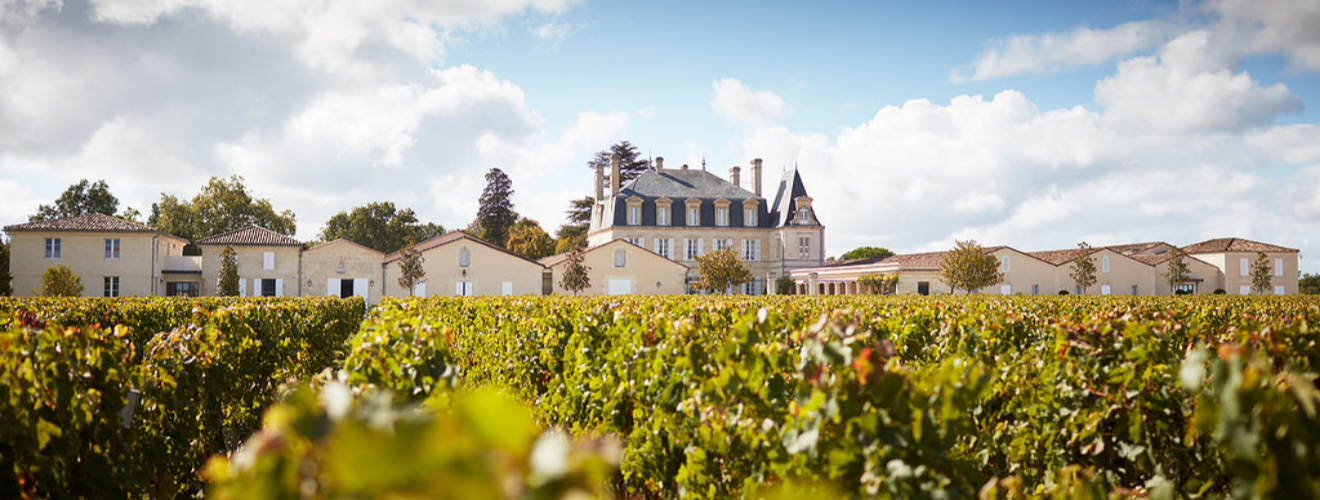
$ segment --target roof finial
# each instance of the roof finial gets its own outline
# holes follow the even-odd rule
[[[706,171],[706,160],[703,152],[702,166],[702,170],[705,171]]]

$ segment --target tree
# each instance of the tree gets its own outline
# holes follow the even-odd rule
[[[696,258],[700,278],[693,284],[697,289],[718,292],[726,291],[751,281],[753,277],[750,270],[741,259],[738,253],[731,248],[725,248]]]
[[[10,243],[2,238],[0,238],[0,297],[12,296],[12,276],[10,273]]]
[[[586,248],[587,244],[587,233],[588,229],[586,226],[568,225],[562,225],[557,233],[555,254],[565,253],[575,248],[582,249]]]
[[[878,247],[863,246],[854,249],[840,256],[839,260],[844,261],[858,259],[883,259],[895,255],[893,252],[885,248]]]
[[[80,297],[85,289],[79,277],[67,266],[61,264],[54,266],[48,267],[43,274],[43,286],[38,295],[52,297]]]
[[[618,154],[620,158],[620,171],[621,185],[639,176],[650,168],[650,159],[641,159],[636,147],[631,144],[627,140],[623,140],[606,150],[599,151],[592,160],[588,161],[588,167],[594,170],[598,164],[604,168],[606,185],[609,185],[609,178],[611,174],[610,160],[611,154]]]
[[[1320,295],[1320,275],[1307,273],[1299,279],[1299,293],[1309,295]]]
[[[878,294],[885,295],[894,294],[898,280],[898,275],[886,275],[885,274],[870,274],[862,276],[857,279],[858,284],[866,287],[869,294]]]
[[[1188,265],[1185,261],[1186,254],[1180,249],[1175,247],[1171,251],[1172,254],[1168,262],[1166,270],[1162,275],[1169,284],[1171,291],[1174,295],[1178,295],[1177,286],[1186,281],[1190,275],[1190,270]]]
[[[405,245],[401,251],[400,266],[400,276],[398,279],[398,284],[408,291],[409,296],[413,296],[416,285],[422,282],[425,277],[425,271],[422,266],[424,259],[421,255],[420,251],[416,248],[416,240],[409,236],[406,241]]]
[[[1252,279],[1252,293],[1262,295],[1271,289],[1272,270],[1268,256],[1262,252],[1257,252],[1258,256],[1250,268],[1250,275]]]
[[[775,281],[776,293],[780,295],[791,295],[795,293],[796,287],[795,281],[787,276],[781,276]]]
[[[514,192],[509,177],[498,168],[492,168],[485,176],[487,185],[479,199],[479,206],[476,222],[480,225],[482,238],[505,249],[510,230],[517,220],[517,216],[513,209],[511,198]]]
[[[521,217],[511,230],[508,240],[508,249],[513,252],[531,260],[537,260],[555,254],[556,246],[555,242],[540,226],[536,221]]]
[[[342,238],[385,253],[393,253],[404,247],[409,237],[417,241],[423,241],[444,233],[444,227],[433,223],[421,224],[411,208],[397,209],[392,202],[378,202],[355,208],[350,212],[341,212],[331,217],[326,223],[319,236],[322,241],[331,241],[335,239]]]
[[[240,291],[239,278],[237,267],[237,256],[235,251],[232,246],[226,246],[222,251],[220,255],[221,267],[219,272],[218,295],[223,296],[238,296]]]
[[[583,263],[584,257],[582,248],[573,248],[570,251],[559,285],[560,287],[570,291],[577,295],[580,291],[588,289],[591,285],[589,273],[591,268]]]
[[[213,176],[197,195],[188,202],[163,193],[160,202],[153,206],[153,213],[148,219],[148,225],[191,241],[244,228],[255,224],[285,235],[293,235],[296,231],[295,215],[289,210],[276,212],[269,200],[252,198],[243,183],[243,177],[233,176],[226,180]],[[201,254],[194,244],[184,252],[190,255]]]
[[[1080,289],[1082,294],[1087,293],[1088,288],[1097,282],[1096,271],[1097,271],[1092,247],[1084,241],[1078,245],[1078,249],[1074,252],[1074,256],[1070,276],[1073,280],[1076,286]]]
[[[110,193],[108,186],[103,179],[91,184],[87,179],[83,179],[68,188],[56,201],[54,206],[48,205],[39,205],[37,213],[29,217],[30,222],[78,216],[93,213],[101,213],[107,215],[112,215],[116,213],[119,202],[117,198]]]
[[[962,288],[968,292],[981,289],[999,283],[1003,278],[997,259],[973,240],[956,241],[956,246],[944,256],[939,266],[939,274],[941,281],[949,285],[952,292]]]

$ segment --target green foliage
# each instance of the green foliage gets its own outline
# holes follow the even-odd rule
[[[213,176],[191,201],[181,200],[172,195],[163,194],[159,203],[153,205],[153,213],[148,220],[149,225],[191,241],[248,227],[252,225],[258,225],[282,234],[291,235],[296,232],[295,216],[291,210],[276,212],[268,199],[255,199],[248,193],[241,176],[233,176],[226,180]]]
[[[506,396],[485,391],[417,406],[395,404],[388,395],[371,389],[360,393],[337,381],[324,386],[319,394],[302,386],[267,413],[263,429],[249,439],[247,445],[230,459],[217,455],[208,466],[206,474],[211,482],[207,497],[219,499],[350,498],[533,499],[577,499],[608,498],[607,481],[618,465],[618,447],[612,439],[573,439],[556,430],[541,431],[528,410]]]
[[[843,261],[858,259],[881,259],[896,255],[888,249],[879,247],[863,246],[854,249],[842,255],[839,259]]]
[[[1078,249],[1074,252],[1074,256],[1071,268],[1070,276],[1082,294],[1086,294],[1090,286],[1093,286],[1097,281],[1097,268],[1093,254],[1094,252],[1091,246],[1084,241],[1078,244]]]
[[[753,277],[750,270],[732,246],[696,257],[700,277],[693,285],[695,289],[723,293],[751,281]]]
[[[87,179],[82,179],[77,183],[70,186],[56,201],[54,206],[48,205],[40,205],[36,214],[29,217],[30,222],[71,217],[95,213],[112,215],[116,213],[119,202],[117,198],[110,193],[108,186],[103,179],[91,184]]]
[[[76,299],[27,298],[0,300],[0,420],[7,432],[0,433],[0,498],[60,498],[191,497],[202,488],[198,474],[209,455],[234,452],[241,439],[257,429],[261,413],[276,400],[280,387],[289,379],[307,379],[343,358],[347,338],[358,330],[363,306],[362,299],[188,299],[166,298]]]
[[[1299,293],[1307,295],[1320,295],[1320,275],[1307,273],[1299,278]]]
[[[610,161],[611,155],[617,154],[620,158],[620,184],[622,185],[642,174],[651,167],[650,160],[641,158],[638,149],[627,140],[611,145],[609,149],[600,151],[587,163],[588,167],[594,170],[598,164],[603,166],[606,186],[610,185],[609,178],[612,172]]]
[[[536,221],[524,217],[518,220],[509,233],[507,248],[511,251],[531,260],[538,260],[555,254],[555,241],[540,226]]]
[[[781,276],[775,281],[776,293],[780,295],[790,295],[795,293],[795,282],[790,278],[786,276]]]
[[[1003,277],[998,260],[973,240],[957,241],[955,248],[946,253],[939,264],[939,272],[940,280],[949,285],[952,291],[961,289],[969,292],[991,286],[1002,281]]]
[[[41,290],[37,291],[38,295],[50,297],[79,297],[84,293],[85,288],[80,279],[69,267],[62,264],[48,267],[43,274]]]
[[[1252,282],[1251,289],[1253,294],[1262,295],[1271,290],[1271,283],[1273,271],[1271,266],[1269,257],[1263,252],[1257,252],[1257,259],[1252,263],[1249,272]]]
[[[340,212],[329,219],[320,234],[320,239],[326,242],[342,238],[385,253],[392,253],[404,247],[410,237],[415,241],[423,241],[444,233],[444,227],[433,223],[421,224],[411,208],[396,209],[392,202],[381,202],[355,208],[350,212]]]
[[[1176,294],[1176,290],[1178,285],[1187,281],[1190,277],[1190,269],[1185,260],[1187,255],[1182,249],[1175,247],[1170,251],[1171,255],[1167,262],[1166,271],[1161,275],[1170,286],[1171,293]]]
[[[408,291],[409,297],[414,294],[415,286],[423,281],[425,277],[425,271],[423,266],[424,260],[416,246],[416,242],[411,236],[407,236],[405,245],[400,251],[400,258],[399,262],[400,270],[400,276],[397,281],[401,287]]]
[[[10,271],[10,260],[11,250],[9,241],[0,238],[0,297],[4,297],[11,296],[13,291],[12,286],[12,275]]]
[[[579,248],[573,248],[569,251],[569,255],[560,281],[559,286],[569,291],[576,295],[583,290],[591,288],[590,273],[591,268],[583,263],[583,250]]]
[[[220,265],[217,295],[231,297],[238,296],[240,292],[239,277],[237,266],[237,256],[235,251],[232,247],[227,245],[222,251],[220,255]]]
[[[865,287],[867,293],[871,294],[888,295],[895,293],[898,280],[897,274],[868,274],[858,278],[857,283],[861,286]]]
[[[570,225],[566,224],[561,226],[557,233],[555,250],[555,254],[559,254],[567,252],[574,248],[585,249],[587,246],[587,237],[588,225],[584,224],[578,225]]]
[[[517,220],[517,214],[513,211],[512,197],[514,193],[510,178],[498,168],[492,168],[485,176],[487,184],[479,198],[479,205],[476,219],[474,223],[480,230],[479,234],[481,238],[501,248],[505,248],[512,228]]]

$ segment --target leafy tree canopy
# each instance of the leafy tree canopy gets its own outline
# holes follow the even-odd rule
[[[414,295],[416,285],[422,282],[425,277],[425,271],[423,267],[424,260],[416,246],[416,240],[408,236],[401,251],[399,284],[402,288],[408,291],[409,297]]]
[[[237,256],[235,251],[232,246],[226,246],[222,251],[220,255],[221,267],[219,272],[218,295],[223,296],[238,296],[240,291],[239,278],[237,267]]]
[[[873,294],[887,295],[895,293],[897,283],[899,278],[896,274],[868,274],[858,278],[857,283],[865,287],[868,293]]]
[[[559,283],[560,287],[572,292],[576,295],[583,290],[589,289],[591,285],[590,276],[590,267],[584,264],[583,248],[572,248],[570,252],[563,274]]]
[[[48,267],[43,274],[43,285],[38,294],[43,296],[54,297],[80,297],[86,289],[80,279],[69,267],[60,264],[55,266]]]
[[[510,230],[517,220],[517,215],[514,211],[512,201],[513,190],[510,178],[498,168],[492,168],[485,176],[487,184],[479,199],[479,206],[476,221],[480,228],[480,237],[500,247],[506,247]]]
[[[0,238],[0,297],[12,296],[12,276],[10,272],[10,243],[2,238]]]
[[[561,226],[557,233],[555,254],[565,253],[575,248],[582,249],[586,248],[587,244],[587,234],[588,228],[584,225],[566,225]]]
[[[888,249],[880,247],[863,246],[852,250],[842,255],[839,259],[844,261],[856,259],[883,258],[889,257],[896,254]]]
[[[1190,270],[1188,265],[1185,260],[1186,254],[1182,249],[1175,247],[1171,251],[1171,257],[1167,262],[1166,270],[1162,275],[1168,283],[1173,294],[1177,294],[1177,286],[1182,283],[1188,280],[1190,276]]]
[[[1002,281],[1003,276],[996,258],[973,240],[957,241],[954,249],[946,253],[939,267],[940,279],[954,291],[961,289],[969,292],[991,286]]]
[[[340,212],[329,219],[320,234],[320,240],[327,241],[342,238],[388,254],[397,251],[405,246],[409,237],[416,241],[423,241],[443,233],[444,227],[433,223],[421,224],[411,208],[397,209],[392,202],[378,202],[355,208],[350,212]]]
[[[547,234],[534,219],[520,218],[511,230],[508,240],[508,249],[513,252],[532,260],[537,260],[555,254],[556,246],[556,241]]]
[[[100,180],[90,184],[88,180],[84,179],[69,187],[56,201],[54,205],[40,205],[36,214],[29,217],[30,223],[45,220],[72,217],[94,213],[99,213],[107,215],[115,215],[119,202],[117,198],[111,194],[105,180]]]
[[[1262,295],[1271,289],[1273,270],[1271,266],[1269,257],[1264,252],[1257,252],[1258,256],[1250,268],[1250,275],[1252,279],[1252,292],[1258,295]]]
[[[1094,285],[1097,281],[1095,260],[1093,256],[1094,250],[1087,242],[1081,242],[1074,254],[1072,269],[1070,276],[1074,281],[1075,285],[1085,294],[1089,287]]]
[[[718,251],[711,252],[696,258],[700,277],[694,285],[697,289],[721,293],[751,281],[753,277],[750,270],[741,259],[737,252],[730,248],[725,248]]]
[[[154,205],[148,224],[191,241],[247,227],[255,224],[285,235],[293,235],[296,231],[295,214],[289,210],[276,212],[268,199],[255,199],[248,193],[241,176],[232,176],[227,180],[213,176],[197,195],[190,200],[181,200],[172,195],[162,193],[160,202]]]
[[[1316,295],[1320,295],[1320,275],[1307,273],[1299,279],[1299,294]]]
[[[608,149],[597,152],[594,158],[588,162],[588,167],[594,170],[598,164],[604,167],[606,185],[608,185],[611,172],[609,160],[612,154],[618,154],[620,158],[620,170],[621,184],[630,181],[645,172],[651,165],[650,160],[641,158],[637,148],[628,141],[624,140],[613,145]]]

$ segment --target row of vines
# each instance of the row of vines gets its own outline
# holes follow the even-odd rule
[[[363,317],[360,299],[48,300],[0,300],[0,471],[14,474],[0,483],[0,497],[176,498],[201,492],[212,498],[565,498],[577,496],[634,498],[837,497],[897,498],[1320,497],[1320,388],[1320,302],[1308,298],[864,297],[640,297],[579,299],[541,297],[386,300]]]

